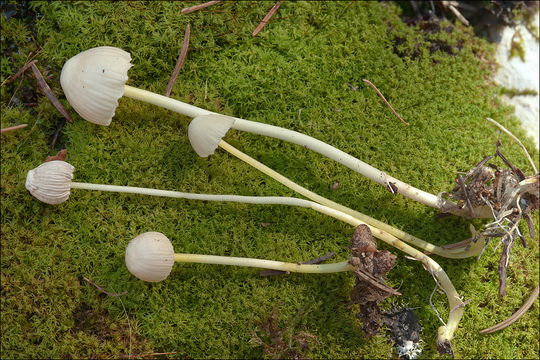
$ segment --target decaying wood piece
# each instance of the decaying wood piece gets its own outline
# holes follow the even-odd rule
[[[356,282],[355,286],[350,295],[352,304],[358,304],[360,307],[360,313],[356,316],[363,322],[363,329],[367,337],[377,334],[380,330],[380,319],[381,315],[378,304],[389,296],[401,294],[384,283],[382,276],[389,272],[395,265],[396,256],[386,250],[382,251],[378,250],[376,246],[376,241],[367,225],[359,225],[355,231],[351,240],[349,263],[355,267]]]

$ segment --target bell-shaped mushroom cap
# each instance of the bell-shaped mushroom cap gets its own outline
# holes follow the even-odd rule
[[[90,49],[76,55],[66,62],[61,73],[60,82],[67,99],[79,115],[88,121],[100,125],[109,125],[118,105],[118,99],[123,96],[125,83],[128,79],[127,73],[131,65],[131,57],[129,53],[119,48],[104,46]]]
[[[174,264],[174,250],[172,245],[168,238],[163,234],[158,232],[147,232],[139,235],[130,241],[126,249],[125,258],[126,265],[131,274],[144,281],[153,282],[158,282],[167,278],[171,271]]]
[[[206,157],[213,154],[219,143],[236,120],[233,117],[216,114],[209,114],[195,117],[191,122],[188,128],[188,137],[193,148],[198,155],[202,157]]]
[[[25,185],[26,189],[35,197],[41,201],[50,204],[59,204],[67,200],[70,194],[70,186],[75,168],[67,162],[59,160],[45,162],[36,168],[28,172]]]

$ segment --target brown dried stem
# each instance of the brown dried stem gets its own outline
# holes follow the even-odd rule
[[[24,128],[29,124],[20,124],[15,126],[4,128],[3,127],[0,131],[0,133],[4,134],[3,133],[12,131]]]
[[[256,28],[253,32],[252,35],[253,37],[257,35],[268,22],[273,15],[277,12],[281,5],[281,1],[278,1],[270,10]]]
[[[100,291],[105,294],[109,296],[116,297],[122,296],[127,294],[127,291],[125,291],[121,293],[116,294],[112,293],[109,292],[104,289],[103,288],[92,281],[85,277],[83,277],[83,279],[95,287]]]
[[[190,25],[188,24],[185,31],[184,41],[182,46],[181,51],[176,64],[167,87],[166,94],[167,97],[170,96],[172,89],[186,58],[188,50],[190,37]]]
[[[408,123],[402,119],[402,118],[393,108],[385,98],[375,85],[372,84],[369,80],[363,79],[363,81],[373,88],[377,93],[383,100],[385,103],[391,110],[404,124],[409,125],[409,123]]]
[[[11,76],[6,79],[1,83],[0,87],[7,83],[9,83],[13,81],[21,75],[30,67],[36,63],[37,63],[37,60],[33,60],[28,62],[22,67],[21,67],[17,73]]]
[[[220,2],[220,0],[216,0],[212,1],[209,1],[205,3],[196,5],[182,9],[181,12],[181,14],[186,14],[197,11],[216,4]]]
[[[501,330],[507,327],[519,319],[533,304],[535,300],[539,294],[540,286],[537,285],[528,299],[522,306],[522,307],[507,319],[491,327],[484,329],[479,332],[481,335],[488,334]]]
[[[71,117],[56,97],[39,70],[35,64],[36,63],[32,63],[31,66],[34,74],[38,83],[45,94],[50,101],[56,108],[64,117],[68,122],[72,123],[73,121]]]

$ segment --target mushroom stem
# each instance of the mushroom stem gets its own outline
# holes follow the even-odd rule
[[[223,140],[221,140],[218,145],[223,149],[267,175],[289,188],[313,201],[348,214],[377,228],[381,229],[402,240],[429,252],[443,257],[456,259],[477,256],[480,252],[482,248],[482,242],[468,243],[472,245],[467,249],[466,244],[459,248],[447,249],[434,245],[378,220],[328,199],[313,192],[299,185],[265,165],[234,147]]]
[[[349,271],[353,271],[355,268],[346,261],[329,264],[316,264],[318,265],[292,263],[260,259],[237,257],[206,255],[193,254],[175,253],[174,258],[175,262],[197,263],[239,266],[259,268],[302,273],[331,273]]]
[[[391,187],[393,192],[399,193],[423,204],[464,217],[469,217],[468,210],[460,208],[453,202],[416,188],[395,178],[352,156],[334,147],[314,138],[295,131],[271,125],[237,118],[234,117],[235,121],[231,128],[238,130],[271,137],[290,142],[310,149],[338,162],[351,169],[384,186]],[[171,98],[144,90],[124,85],[124,95],[128,97],[171,110],[190,117],[196,117],[202,115],[215,114],[215,113]],[[478,213],[476,217],[486,217],[484,213]]]
[[[448,298],[450,309],[456,309],[450,312],[448,323],[444,326],[439,328],[438,339],[441,343],[449,342],[452,338],[463,313],[463,308],[459,307],[461,301],[457,292],[444,270],[434,260],[387,232],[366,223],[350,215],[312,201],[289,197],[265,197],[230,195],[196,194],[136,187],[70,182],[72,188],[129,193],[199,200],[240,202],[256,204],[276,204],[297,206],[310,208],[318,212],[335,218],[351,225],[355,228],[362,224],[366,224],[372,232],[373,236],[402,251],[420,261],[431,274],[437,279],[438,283],[445,292]]]

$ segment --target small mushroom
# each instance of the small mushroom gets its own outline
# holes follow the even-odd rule
[[[124,95],[124,86],[128,79],[127,72],[132,65],[130,53],[115,47],[104,46],[90,49],[80,53],[70,59],[65,63],[61,73],[60,82],[67,99],[76,112],[86,120],[96,124],[108,126],[111,122],[118,104],[118,99]]]
[[[144,281],[153,282],[158,282],[166,279],[169,275],[175,262],[174,257],[174,249],[169,239],[164,234],[157,232],[147,232],[139,235],[130,241],[126,249],[125,256],[126,265],[131,274]]]
[[[235,122],[235,118],[217,114],[196,116],[191,122],[188,128],[188,137],[193,148],[198,155],[202,157],[207,157],[213,154],[222,139]]]
[[[59,160],[52,160],[44,163],[32,170],[28,172],[25,185],[26,189],[35,197],[41,201],[50,204],[59,204],[69,199],[71,182],[75,168],[67,162]]]

